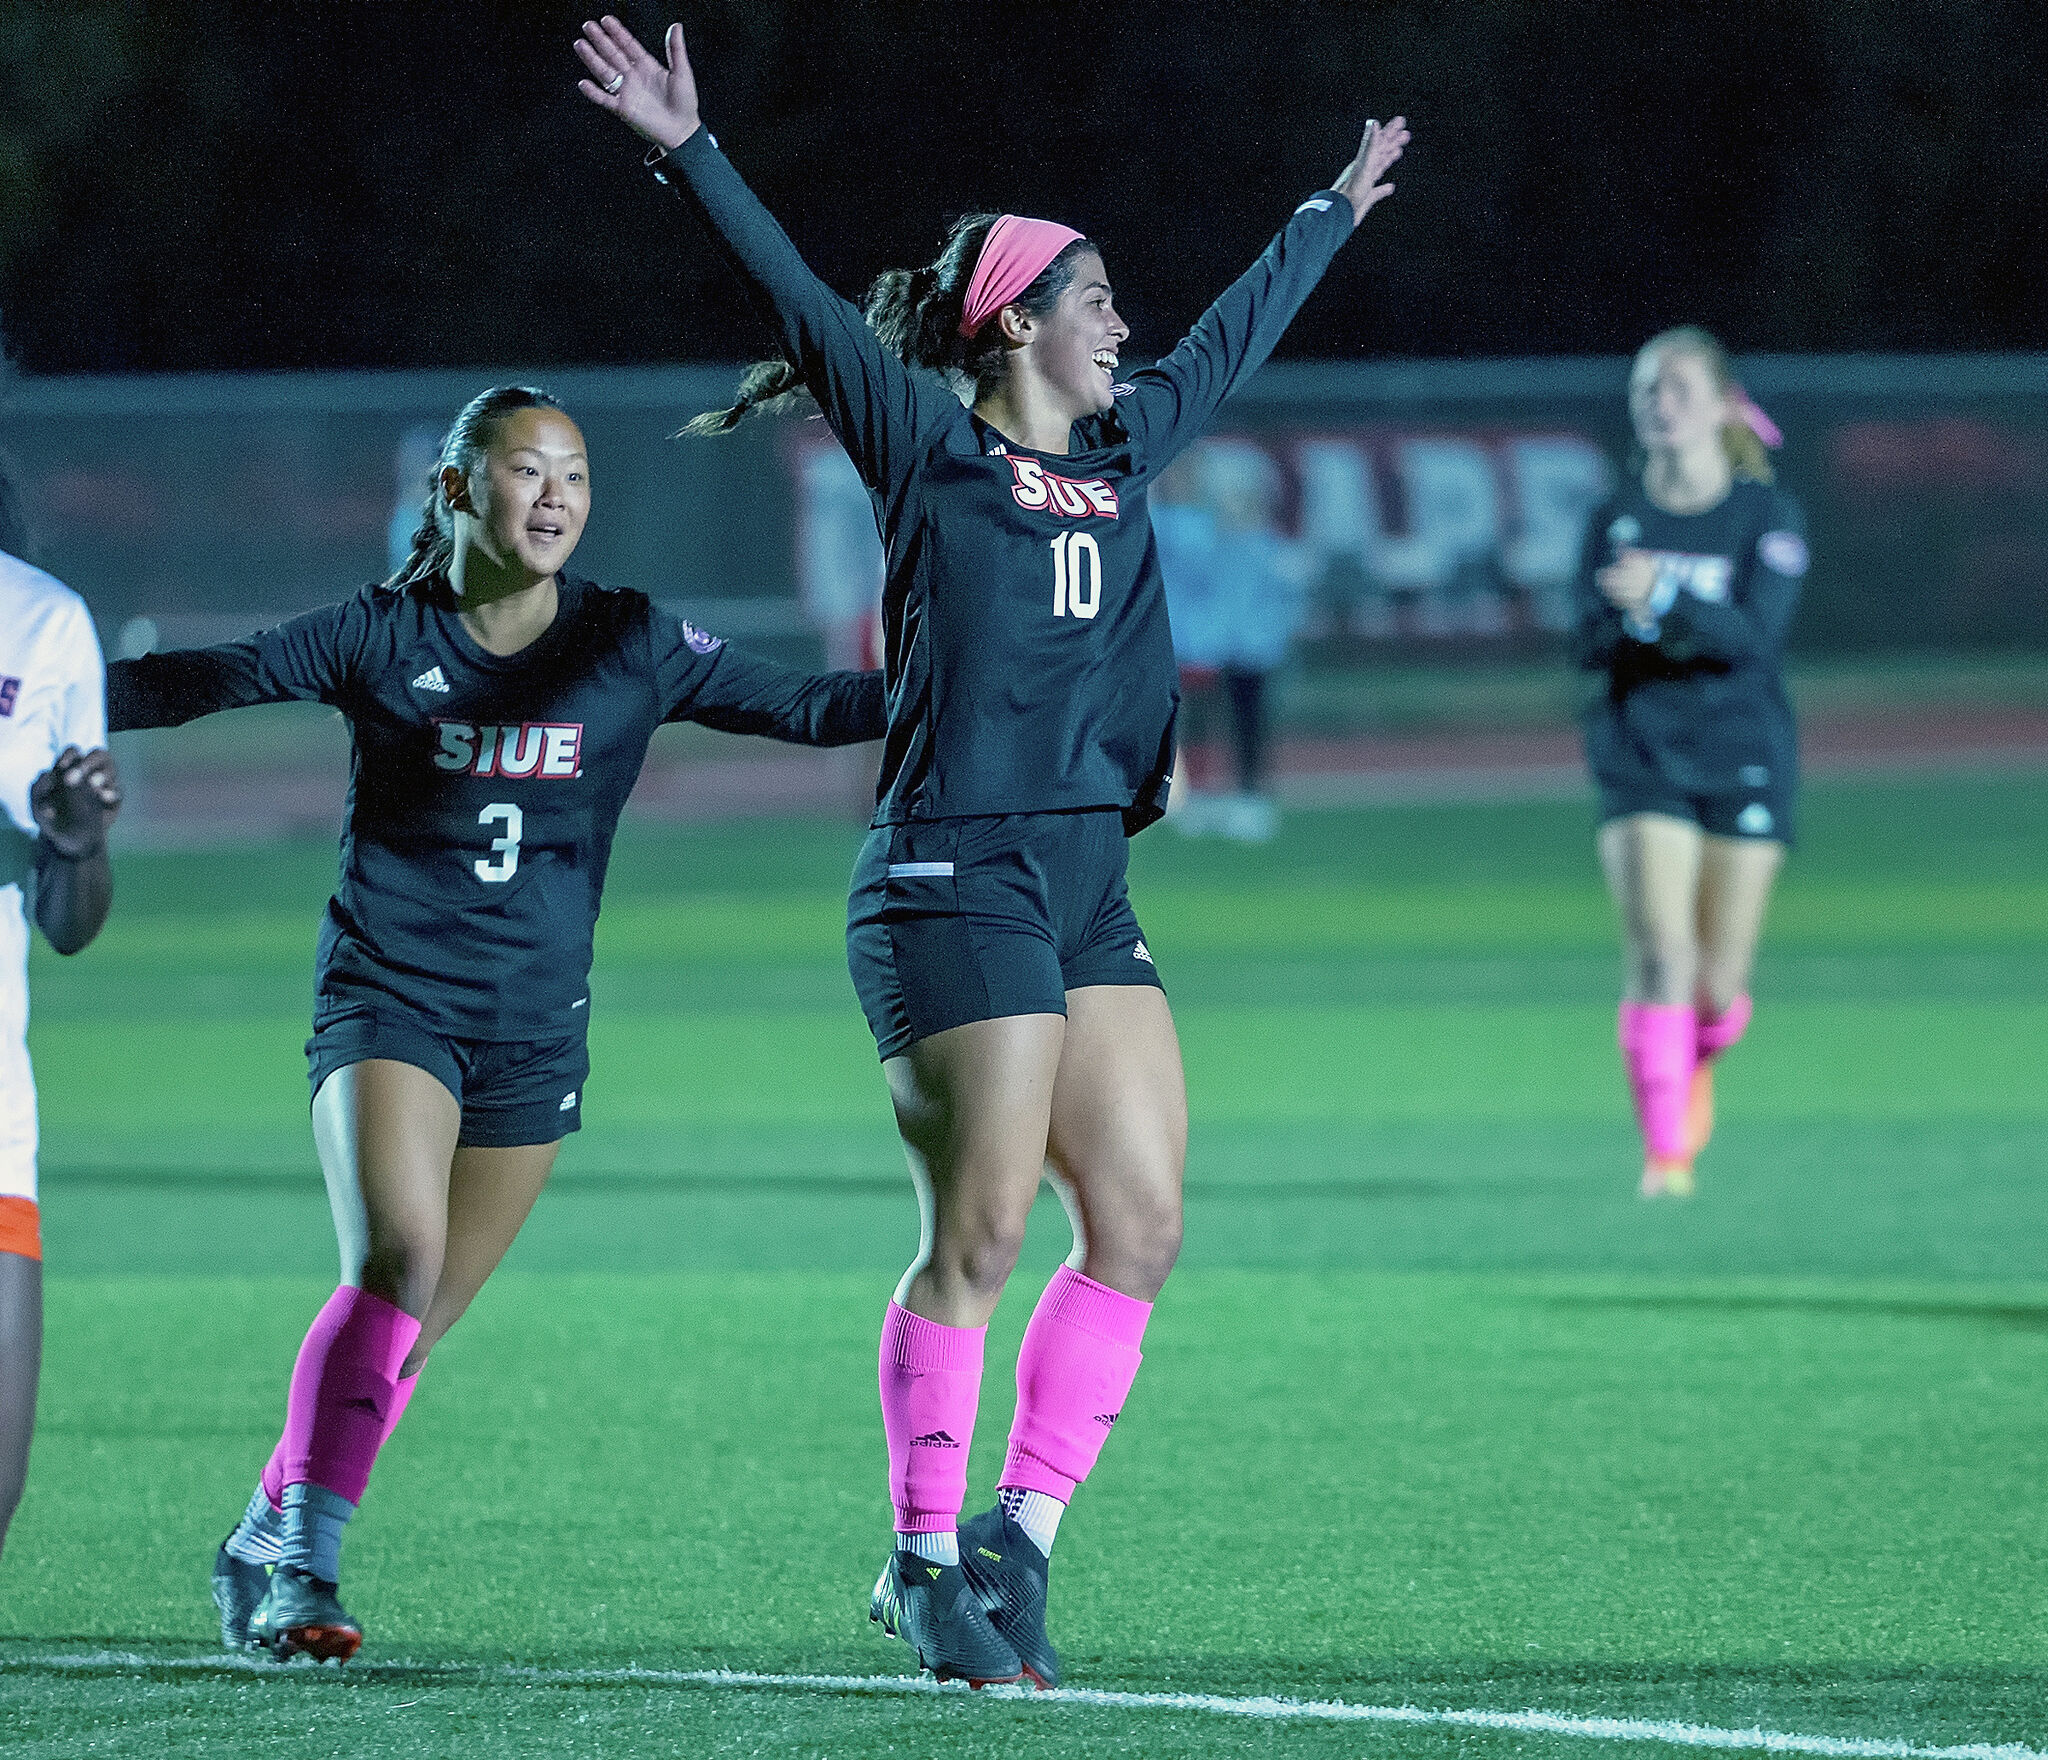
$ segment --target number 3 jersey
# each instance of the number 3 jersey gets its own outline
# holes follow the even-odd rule
[[[1132,831],[1160,816],[1172,767],[1178,690],[1163,586],[1145,500],[1151,480],[1202,432],[1229,391],[1264,360],[1354,227],[1349,201],[1333,192],[1312,197],[1167,358],[1116,386],[1111,409],[1074,425],[1066,454],[1039,453],[1013,444],[969,412],[935,374],[910,368],[882,345],[858,309],[820,282],[702,128],[656,165],[656,173],[694,206],[763,309],[871,492],[887,558],[883,611],[890,712],[875,825],[950,817],[1117,807]]]
[[[488,653],[465,630],[441,578],[392,589],[379,586],[234,643],[113,663],[108,670],[108,719],[115,730],[175,725],[223,709],[288,699],[329,703],[348,719],[354,748],[338,888],[328,906],[317,953],[316,1024],[338,1006],[387,995],[448,1036],[480,1040],[533,1040],[582,1030],[594,927],[615,828],[657,725],[675,720],[823,746],[880,738],[884,724],[878,673],[803,674],[736,651],[638,594],[563,576],[556,619],[538,640],[510,656]]]

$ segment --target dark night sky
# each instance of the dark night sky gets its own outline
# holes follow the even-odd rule
[[[1337,172],[1365,116],[1406,110],[1417,137],[1398,184],[1282,350],[1330,358],[1622,352],[1670,321],[1704,321],[1743,351],[2042,347],[2048,301],[2047,37],[2036,0],[1914,6],[1803,0],[1763,4],[1184,4],[785,3],[781,0],[696,0],[684,9],[709,122],[824,276],[852,293],[882,266],[926,260],[951,216],[974,207],[1015,207],[1079,224],[1104,243],[1138,352],[1163,348],[1256,251],[1298,197]],[[31,372],[727,359],[756,351],[762,338],[710,251],[644,176],[625,132],[576,96],[569,42],[583,12],[554,2],[231,4],[221,0],[0,0],[0,308],[14,355]],[[669,10],[636,3],[621,14],[653,36]]]

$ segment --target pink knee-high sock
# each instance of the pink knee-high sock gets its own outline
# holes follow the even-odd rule
[[[947,1326],[916,1315],[891,1301],[882,1331],[877,1372],[890,1467],[890,1490],[898,1534],[953,1532],[965,1502],[968,1455],[978,1408],[986,1329]]]
[[[1124,1405],[1143,1357],[1140,1348],[1152,1306],[1094,1281],[1064,1265],[1050,1281],[1026,1329],[1017,1364],[1018,1400],[1000,1485],[1037,1491],[1069,1503],[1077,1486],[1086,1479]]]
[[[1696,1062],[1697,1019],[1691,1006],[1623,1002],[1620,1007],[1618,1036],[1648,1153],[1662,1160],[1684,1160],[1687,1155],[1686,1117],[1692,1073]]]
[[[1740,1041],[1751,1021],[1753,1010],[1751,997],[1746,993],[1735,997],[1726,1009],[1716,1016],[1705,1009],[1696,1010],[1696,1055],[1699,1062],[1709,1061]]]
[[[282,1434],[262,1472],[260,1482],[265,1495],[273,1510],[281,1510],[285,1483],[284,1470],[284,1442]],[[379,1449],[389,1440],[409,1404],[417,1385],[418,1373],[397,1380]]]
[[[280,1503],[284,1486],[301,1482],[313,1483],[355,1504],[360,1502],[379,1448],[402,1410],[398,1373],[418,1336],[421,1322],[390,1303],[346,1284],[335,1291],[309,1329],[295,1362],[284,1429],[275,1458]],[[270,1468],[265,1469],[265,1489],[270,1490]]]

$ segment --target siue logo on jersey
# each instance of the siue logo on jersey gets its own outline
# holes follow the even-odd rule
[[[1669,606],[1682,591],[1706,603],[1722,603],[1728,601],[1733,573],[1733,561],[1727,556],[1647,551],[1656,568],[1657,584],[1652,594],[1653,605]]]
[[[1015,456],[1007,457],[1015,478],[1012,493],[1018,505],[1028,510],[1048,510],[1069,518],[1089,517],[1118,518],[1119,506],[1115,490],[1101,479],[1071,480],[1046,470],[1038,461]]]
[[[681,620],[685,643],[691,651],[700,654],[709,654],[724,646],[724,640],[700,629],[686,620]]]
[[[436,719],[440,747],[432,761],[441,770],[483,777],[573,779],[580,776],[580,745],[584,724],[528,723],[495,725]]]
[[[23,681],[17,677],[0,677],[0,716],[12,717]]]

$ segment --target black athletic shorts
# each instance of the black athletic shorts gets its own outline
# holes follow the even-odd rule
[[[1128,845],[1118,809],[957,818],[879,827],[869,833],[856,864],[848,907],[848,956],[853,981],[883,1060],[898,1055],[916,1041],[969,1022],[1033,1013],[1065,1013],[1066,990],[1108,984],[1160,986],[1158,976],[1127,896]]]
[[[1736,788],[1701,791],[1682,789],[1647,766],[1604,764],[1594,768],[1593,777],[1599,792],[1601,823],[1638,813],[1657,813],[1692,821],[1709,836],[1776,841],[1790,849],[1796,838],[1797,775],[1776,767],[1746,766],[1739,771]]]
[[[580,1128],[580,1104],[590,1063],[583,1033],[526,1043],[454,1039],[406,1017],[395,1003],[387,1007],[350,1002],[317,1016],[313,1037],[305,1045],[313,1094],[335,1070],[369,1059],[388,1059],[426,1070],[447,1088],[462,1109],[458,1140],[461,1146],[511,1147],[549,1144]]]

